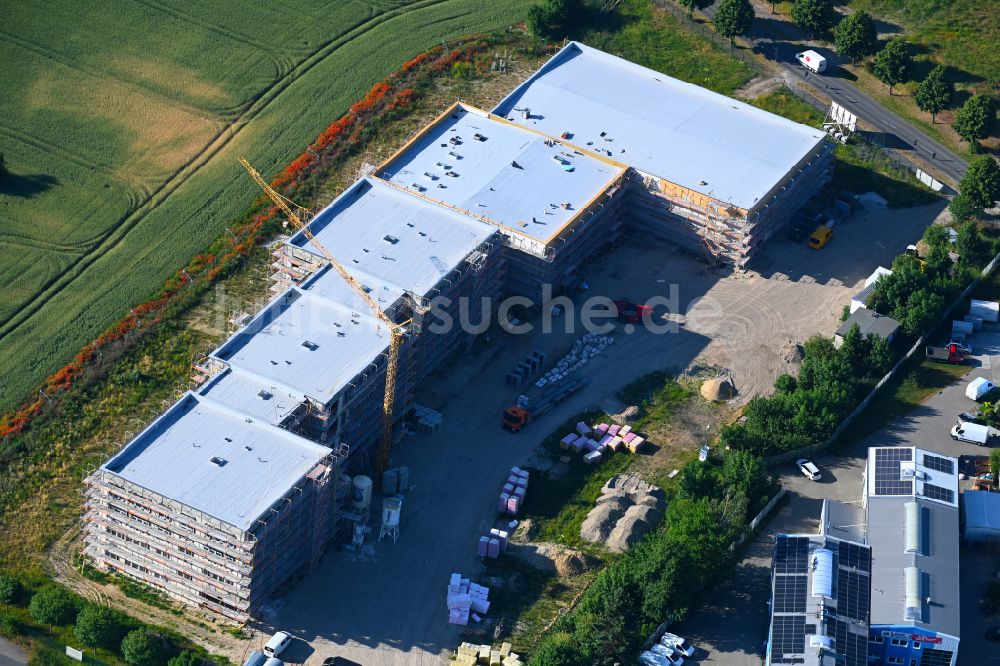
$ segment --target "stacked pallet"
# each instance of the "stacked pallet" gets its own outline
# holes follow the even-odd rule
[[[488,536],[480,536],[478,544],[478,555],[481,557],[487,557],[494,559],[498,558],[506,549],[508,542],[509,536],[508,532],[493,528]]]
[[[476,645],[471,643],[463,642],[459,647],[456,653],[455,663],[464,666],[482,665],[495,666],[523,666],[524,663],[516,653],[512,652],[512,647],[510,643],[504,642],[499,649],[495,649],[490,645]]]
[[[447,606],[449,613],[449,623],[464,626],[468,624],[470,617],[478,623],[488,611],[490,604],[488,600],[489,588],[474,583],[457,573],[452,573],[450,579],[447,596]]]
[[[442,413],[421,405],[414,403],[413,406],[414,417],[416,421],[417,430],[424,434],[433,434],[437,432],[443,419]]]
[[[498,513],[516,516],[524,500],[528,483],[529,475],[528,471],[515,466],[511,469],[507,480],[502,488],[498,506]]]
[[[623,425],[600,423],[592,428],[581,421],[576,427],[576,431],[568,434],[560,440],[560,448],[578,453],[583,452],[584,463],[591,464],[599,462],[603,456],[611,452],[626,450],[635,453],[641,449],[646,440],[633,431],[630,425]]]

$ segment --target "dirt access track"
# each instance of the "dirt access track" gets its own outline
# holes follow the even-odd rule
[[[583,273],[591,289],[575,297],[578,304],[593,294],[644,302],[654,296],[670,297],[673,288],[679,311],[667,316],[678,324],[674,333],[656,334],[641,328],[630,334],[617,324],[614,344],[579,372],[591,379],[590,385],[516,435],[499,428],[499,414],[520,392],[504,384],[504,376],[533,349],[546,350],[550,363],[566,352],[583,330],[523,335],[491,334],[492,340],[461,356],[428,379],[416,399],[443,412],[444,422],[437,434],[408,436],[393,452],[393,465],[409,465],[412,487],[403,504],[399,542],[377,541],[379,496],[372,498],[374,538],[361,552],[329,551],[314,570],[290,582],[269,603],[250,640],[192,625],[191,638],[238,663],[277,629],[290,631],[297,639],[282,656],[285,661],[319,666],[326,657],[344,656],[366,666],[441,664],[462,640],[461,628],[447,624],[445,591],[449,573],[457,572],[489,586],[475,552],[477,539],[494,524],[496,499],[510,466],[525,463],[541,440],[573,414],[603,403],[631,381],[656,370],[712,366],[730,373],[743,400],[769,390],[776,375],[795,368],[784,359],[790,344],[817,334],[832,335],[842,309],[878,264],[886,266],[941,213],[944,203],[919,208],[862,212],[837,225],[834,239],[819,252],[781,237],[771,240],[745,274],[711,272],[701,260],[632,233],[615,251],[595,258]],[[170,624],[186,634],[180,617]],[[119,595],[112,595],[111,605],[121,606]],[[141,604],[128,604],[142,616]]]

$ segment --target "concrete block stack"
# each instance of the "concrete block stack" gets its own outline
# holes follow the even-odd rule
[[[545,353],[538,350],[535,350],[511,372],[506,375],[506,384],[513,386],[519,386],[531,375],[538,371],[544,365],[546,357]]]
[[[528,483],[529,475],[528,471],[515,466],[511,469],[507,480],[502,489],[498,505],[498,513],[516,516],[524,500]]]
[[[504,642],[499,649],[495,649],[490,645],[479,645],[463,642],[459,647],[456,653],[455,663],[464,666],[482,665],[495,666],[523,666],[524,663],[516,653],[512,652],[512,647],[510,643]]]
[[[488,600],[489,588],[473,583],[468,579],[463,577],[458,573],[453,573],[450,578],[447,596],[447,606],[449,613],[449,623],[464,626],[468,624],[470,617],[477,622],[488,612],[490,604]]]
[[[553,383],[557,383],[584,366],[593,358],[604,352],[614,342],[614,338],[610,336],[604,336],[588,332],[579,338],[568,353],[557,362],[555,366],[535,382],[535,386],[540,388]]]
[[[432,434],[436,433],[443,419],[442,413],[421,405],[414,403],[413,408],[418,431],[425,434]]]
[[[508,532],[493,528],[488,536],[480,536],[478,544],[478,556],[495,559],[506,550],[509,538]]]

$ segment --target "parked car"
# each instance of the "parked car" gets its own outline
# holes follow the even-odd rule
[[[988,444],[990,437],[990,427],[968,422],[964,422],[952,427],[951,431],[951,435],[953,439],[985,446]]]
[[[263,652],[254,649],[243,663],[243,666],[264,666],[267,660],[266,654],[265,656]]]
[[[970,423],[980,425],[988,425],[987,421],[982,417],[976,414],[969,412],[961,412],[957,418],[957,423],[960,425],[966,423]]]
[[[953,338],[943,345],[944,346],[955,345],[959,351],[966,355],[971,355],[973,352],[972,346],[964,341]]]
[[[664,633],[660,640],[661,644],[671,647],[685,656],[689,657],[694,654],[694,648],[687,640],[677,635],[667,632],[669,633]]]
[[[650,649],[651,652],[666,659],[671,666],[682,666],[684,662],[684,657],[676,650],[672,647],[664,645],[660,643],[654,643]]]
[[[804,458],[796,460],[796,464],[801,472],[808,478],[813,481],[817,481],[822,477],[822,473],[816,465],[810,460]]]
[[[829,226],[823,225],[816,228],[809,237],[809,246],[814,249],[820,249],[825,246],[832,237],[833,233],[833,229]]]
[[[967,386],[965,394],[967,398],[977,401],[981,399],[996,387],[991,381],[981,377],[973,380]]]
[[[263,649],[264,654],[270,657],[278,657],[288,646],[292,639],[291,635],[283,631],[278,631],[273,635],[265,645]]]

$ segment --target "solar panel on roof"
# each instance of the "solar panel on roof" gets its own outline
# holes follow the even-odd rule
[[[790,661],[780,660],[788,655],[803,655],[805,650],[805,616],[774,616],[772,625],[771,647],[772,662],[779,663],[795,663]]]
[[[875,495],[902,495],[913,494],[913,480],[902,480],[900,476],[900,462],[912,460],[912,450],[907,448],[878,448],[875,453]]]
[[[929,469],[946,473],[954,476],[954,465],[952,460],[950,459],[925,454],[923,457],[923,465]]]
[[[933,484],[925,483],[923,485],[922,493],[925,497],[950,503],[954,502],[954,495],[953,491]]]
[[[843,541],[839,543],[838,554],[840,566],[851,569],[855,569],[866,572],[870,572],[870,566],[871,556],[869,548],[856,544]]]
[[[775,546],[774,564],[776,573],[796,573],[805,574],[808,570],[808,537],[778,537]]]
[[[868,576],[854,571],[841,570],[838,574],[837,593],[837,614],[851,619],[867,622],[870,608],[870,580]]]
[[[804,613],[806,609],[807,585],[808,577],[804,575],[782,575],[775,576],[773,605],[774,603],[773,613]]]

